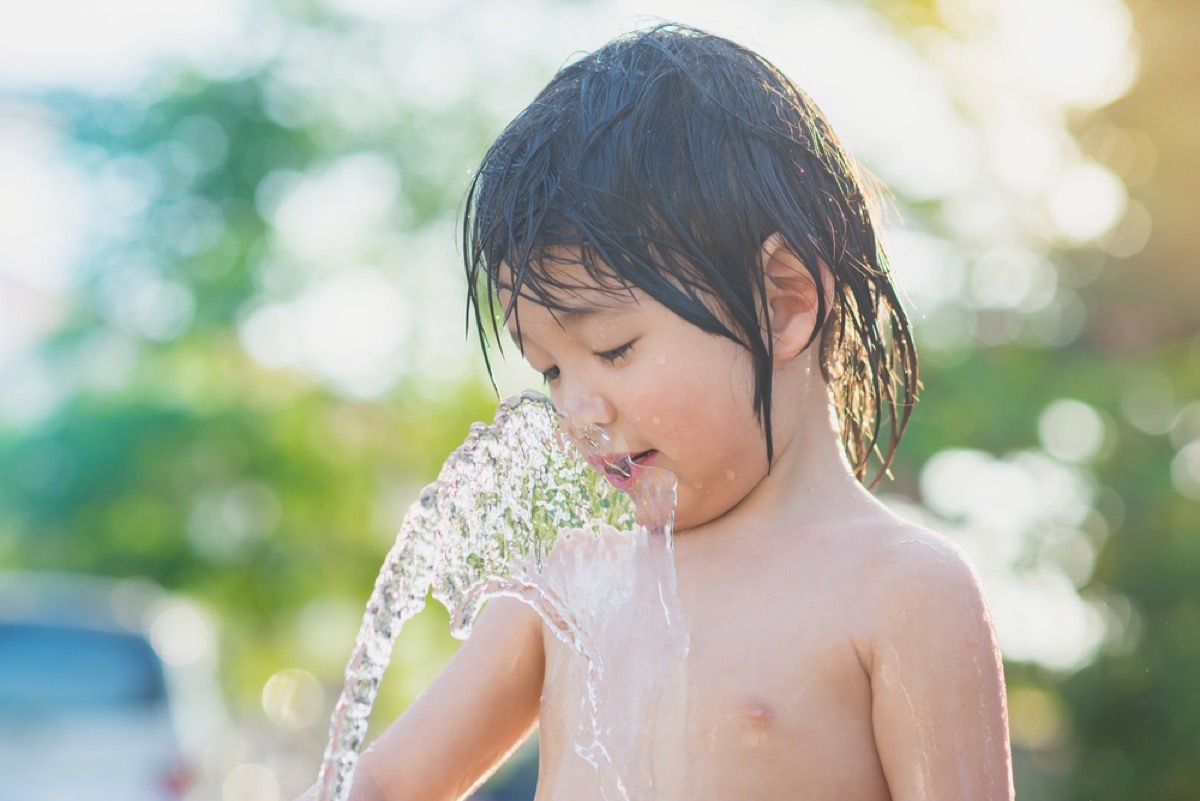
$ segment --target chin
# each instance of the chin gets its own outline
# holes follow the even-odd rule
[[[712,523],[722,518],[740,505],[754,489],[743,492],[741,487],[732,484],[728,487],[719,487],[719,492],[707,494],[702,491],[681,492],[677,500],[674,532],[680,533]]]
[[[677,507],[674,525],[674,533],[679,534],[689,530],[706,524],[718,518],[721,514],[716,514],[696,511],[691,513],[680,513]]]

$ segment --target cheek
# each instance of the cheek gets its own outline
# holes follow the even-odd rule
[[[682,365],[670,379],[677,393],[689,401],[689,405],[707,408],[713,416],[721,418],[731,415],[740,416],[744,413],[753,413],[753,376],[749,356],[731,342],[727,347],[714,349],[708,358],[696,358],[686,365]]]
[[[638,389],[628,395],[635,420],[649,433],[692,446],[710,445],[724,449],[739,444],[744,447],[747,438],[756,439],[758,435],[753,412],[752,379],[747,360],[738,358],[738,353],[732,349],[709,354],[710,358],[685,359],[668,357],[665,364],[654,363],[654,380],[636,382]]]
[[[668,435],[683,428],[679,415],[679,399],[668,383],[657,378],[650,381],[633,382],[620,392],[620,398],[626,414],[642,431],[654,436]]]

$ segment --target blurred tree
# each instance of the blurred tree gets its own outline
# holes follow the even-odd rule
[[[1109,456],[1099,467],[1099,481],[1112,491],[1115,506],[1109,538],[1092,583],[1118,592],[1133,602],[1134,628],[1130,641],[1060,683],[1075,730],[1071,798],[1104,801],[1137,797],[1181,801],[1200,797],[1200,700],[1193,683],[1200,674],[1200,424],[1200,273],[1194,265],[1198,243],[1195,215],[1200,159],[1192,132],[1200,122],[1200,57],[1193,42],[1200,25],[1200,7],[1185,0],[1155,3],[1129,2],[1141,42],[1141,78],[1125,97],[1077,125],[1082,143],[1123,175],[1134,199],[1133,214],[1145,213],[1153,226],[1144,248],[1132,253],[1080,254],[1102,261],[1098,279],[1088,288],[1089,322],[1076,358],[1100,379],[1091,381],[1097,404],[1114,422]]]
[[[470,107],[436,110],[396,107],[374,129],[337,130],[331,115],[300,125],[283,106],[316,99],[284,98],[283,57],[225,81],[187,70],[135,96],[104,97],[59,93],[44,100],[66,127],[73,156],[92,172],[103,195],[97,234],[65,324],[42,344],[39,356],[60,383],[65,401],[33,425],[0,432],[0,552],[8,563],[25,568],[148,577],[209,602],[223,623],[223,677],[238,709],[253,709],[268,677],[313,652],[300,629],[302,612],[317,598],[340,598],[360,610],[403,511],[476,419],[490,419],[496,398],[485,382],[459,371],[440,381],[411,372],[381,398],[359,399],[300,369],[270,369],[249,357],[243,343],[246,317],[266,299],[295,292],[312,278],[304,264],[286,264],[269,218],[268,188],[319,170],[337,158],[379,147],[404,175],[403,216],[386,223],[412,238],[453,212],[465,183],[465,167],[484,145],[481,113]],[[379,717],[392,715],[420,689],[400,662]],[[363,259],[391,276],[454,269],[446,263],[395,263],[381,251]],[[317,16],[276,21],[298,38],[339,29],[339,19]],[[446,630],[426,627],[420,646],[434,662],[454,648]],[[325,681],[339,682],[358,613],[345,620],[346,650],[322,661]],[[447,128],[442,116],[453,119],[461,137],[430,141],[427,131]],[[409,668],[423,677],[429,670],[409,659]],[[430,349],[432,342],[416,340],[408,350]],[[305,333],[283,329],[276,338]]]
[[[1103,423],[1103,447],[1081,467],[1094,489],[1096,512],[1085,526],[1099,553],[1079,591],[1103,610],[1108,630],[1098,655],[1080,670],[1063,672],[1012,660],[1007,663],[1019,798],[1106,801],[1135,798],[1183,801],[1200,797],[1200,696],[1192,686],[1200,671],[1200,401],[1200,273],[1194,266],[1198,232],[1194,221],[1200,163],[1194,135],[1200,114],[1200,55],[1192,42],[1200,24],[1200,7],[1188,0],[1129,0],[1141,58],[1138,79],[1125,96],[1100,110],[1074,113],[1069,121],[1082,153],[1120,176],[1131,196],[1124,219],[1096,242],[1056,245],[1050,255],[1057,265],[1060,290],[1078,297],[1084,321],[1077,335],[1049,344],[1019,333],[1037,322],[1028,316],[998,342],[987,327],[1006,322],[992,313],[980,313],[968,357],[927,351],[922,370],[926,390],[896,469],[903,489],[916,497],[917,488],[902,484],[942,449],[968,445],[998,454],[1047,446],[1038,430],[1039,416],[1057,399],[1078,399],[1098,412]],[[947,25],[938,10],[960,6],[913,1],[877,3],[900,26]]]

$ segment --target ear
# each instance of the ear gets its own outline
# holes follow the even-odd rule
[[[774,360],[777,364],[790,360],[803,351],[813,333],[815,325],[820,291],[808,269],[794,252],[780,233],[774,233],[764,241],[760,255],[764,276],[768,308],[769,331],[773,341]],[[822,269],[822,282],[827,284],[826,271]],[[827,286],[823,289],[828,293],[832,286]]]

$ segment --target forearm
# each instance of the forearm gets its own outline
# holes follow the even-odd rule
[[[368,748],[361,756],[352,778],[350,790],[347,801],[396,801],[387,797],[380,786],[370,764],[379,757]],[[320,797],[320,783],[315,783],[295,801],[317,801]]]
[[[521,601],[499,598],[488,603],[471,634],[439,676],[360,756],[348,801],[454,801],[468,795],[471,788],[492,771],[537,724],[543,672],[543,653],[540,618]],[[315,787],[299,801],[317,801]]]

